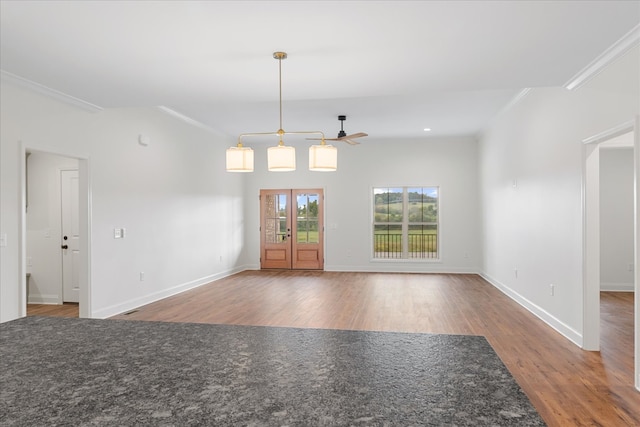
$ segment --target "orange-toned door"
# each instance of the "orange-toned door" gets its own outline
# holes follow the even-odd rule
[[[323,269],[324,254],[323,251],[323,192],[320,188],[311,190],[292,190],[292,198],[295,203],[295,211],[291,213],[295,214],[295,220],[293,224],[292,253],[292,269]]]
[[[323,191],[318,189],[304,190],[290,190],[261,190],[260,194],[261,208],[261,253],[260,260],[262,269],[323,269],[324,262],[323,243]]]
[[[291,250],[291,190],[261,190],[260,194],[261,216],[261,253],[260,260],[262,269],[292,269]]]

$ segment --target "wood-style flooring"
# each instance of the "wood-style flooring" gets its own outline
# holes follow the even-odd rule
[[[292,271],[246,271],[114,317],[119,319],[344,329],[480,335],[485,336],[549,426],[640,426],[640,393],[633,387],[633,293],[601,293],[601,352],[583,351],[477,275],[363,273]]]
[[[61,305],[39,304],[27,304],[27,316],[41,316],[64,317],[76,318],[79,317],[79,303],[65,303]]]

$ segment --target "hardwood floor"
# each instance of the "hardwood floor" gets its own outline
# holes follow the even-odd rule
[[[633,293],[602,293],[602,352],[584,352],[477,275],[414,274],[271,271],[246,271],[238,274],[114,317],[118,319],[346,329],[484,335],[491,344],[549,426],[640,426],[640,394],[633,386]]]
[[[39,304],[27,304],[27,316],[41,316],[64,317],[79,317],[79,303],[65,303],[61,305]]]

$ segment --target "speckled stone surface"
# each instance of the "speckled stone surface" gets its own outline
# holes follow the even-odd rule
[[[484,337],[470,336],[418,334],[128,321],[30,317],[0,324],[0,425],[5,426],[304,426],[540,426],[545,424]]]

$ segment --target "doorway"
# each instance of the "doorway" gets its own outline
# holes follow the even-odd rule
[[[299,269],[320,270],[324,269],[324,230],[323,213],[324,197],[322,189],[286,189],[282,190],[260,190],[260,264],[262,269]]]
[[[640,348],[638,344],[640,337],[640,327],[638,327],[638,316],[640,304],[640,292],[638,292],[638,275],[637,271],[640,245],[640,223],[638,215],[638,195],[640,191],[638,185],[640,178],[638,173],[640,140],[640,117],[633,122],[629,122],[584,140],[584,262],[583,340],[582,347],[586,350],[596,351],[600,349],[600,302],[601,280],[601,255],[600,251],[601,235],[600,224],[601,220],[600,181],[600,153],[603,148],[617,146],[623,138],[625,146],[633,147],[635,188],[634,215],[634,247],[633,262],[634,278],[633,282],[635,306],[635,338],[634,362],[635,368],[634,381],[636,388],[640,390]]]
[[[27,316],[27,302],[31,311],[36,305],[42,308],[60,306],[66,301],[75,301],[75,310],[79,317],[91,317],[90,296],[90,209],[89,160],[69,153],[53,153],[48,150],[20,144],[21,159],[20,163],[21,187],[23,209],[20,216],[20,253],[19,273],[23,279],[20,284],[19,316]],[[70,295],[64,291],[63,277],[65,269],[70,274]],[[71,220],[63,233],[63,215]],[[68,268],[63,266],[65,254],[72,260]],[[63,213],[64,200],[70,201],[67,207],[68,214]]]

